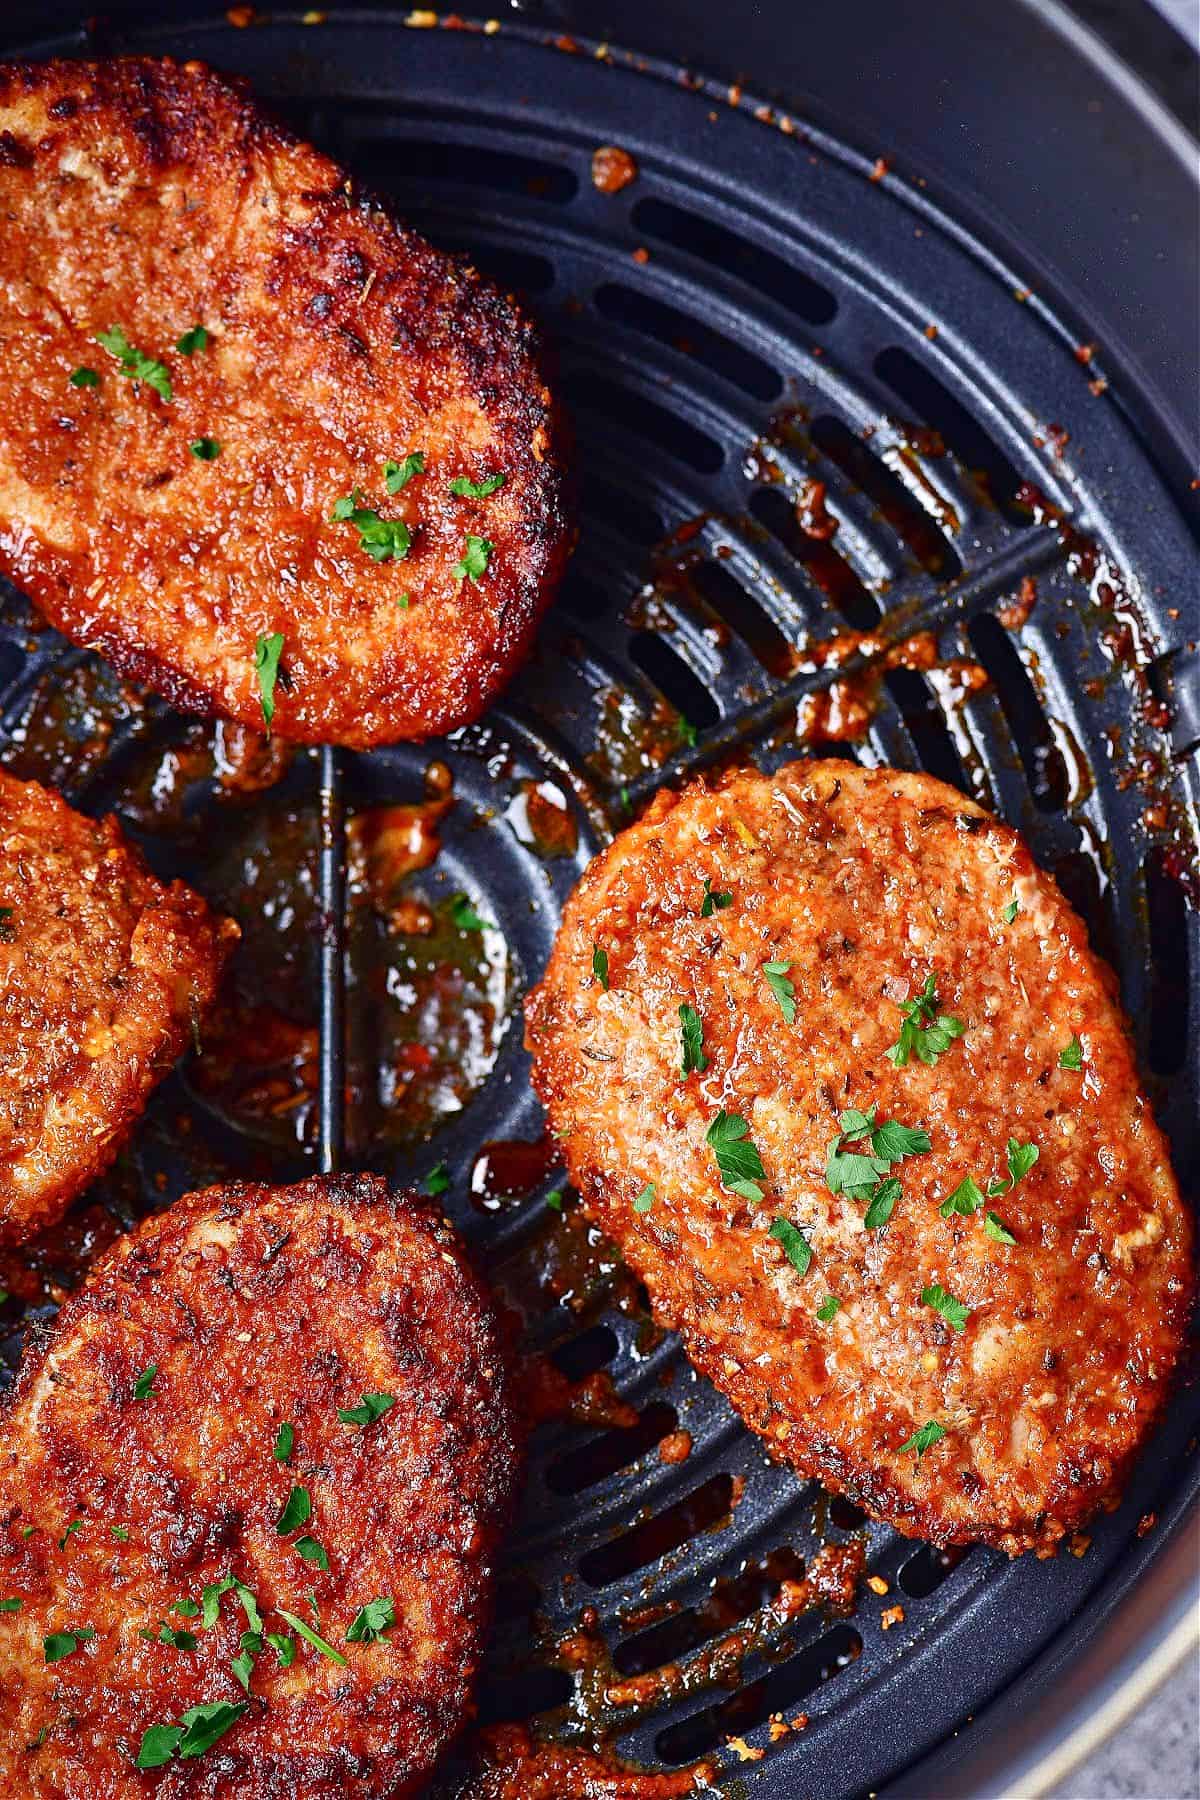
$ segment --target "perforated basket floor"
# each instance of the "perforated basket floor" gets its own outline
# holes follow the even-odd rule
[[[598,1681],[553,1649],[590,1607],[618,1675],[681,1659],[689,1677],[668,1696],[604,1717],[622,1752],[661,1770],[717,1748],[735,1793],[851,1796],[880,1786],[996,1696],[1069,1621],[1131,1582],[1195,1498],[1200,1401],[1183,1392],[1119,1511],[1099,1521],[1085,1554],[1011,1564],[984,1550],[945,1558],[871,1525],[774,1466],[668,1339],[655,1338],[601,1244],[543,1203],[554,1171],[516,1205],[469,1193],[481,1143],[539,1137],[521,1038],[518,997],[543,967],[563,899],[596,846],[663,781],[733,752],[771,766],[808,751],[930,769],[1022,829],[1117,966],[1147,1076],[1186,1185],[1196,1184],[1198,918],[1186,894],[1196,869],[1195,542],[1121,408],[1121,377],[1060,328],[1050,307],[888,172],[744,96],[586,44],[556,46],[530,31],[407,29],[396,16],[338,22],[127,28],[99,47],[193,54],[245,75],[308,135],[390,196],[420,228],[526,294],[558,344],[583,477],[581,547],[533,661],[486,724],[435,747],[342,758],[349,807],[422,801],[431,757],[450,766],[454,793],[437,861],[413,880],[434,910],[462,891],[489,925],[466,979],[478,989],[477,1024],[453,1041],[474,1093],[430,1083],[431,1140],[406,1143],[405,1077],[375,1072],[363,1003],[441,1007],[419,970],[395,973],[383,999],[350,982],[351,1160],[411,1181],[444,1159],[453,1179],[445,1203],[502,1289],[525,1298],[533,1337],[572,1380],[605,1369],[639,1423],[611,1429],[561,1421],[539,1427],[481,1699],[484,1719],[536,1717],[551,1734],[589,1739]],[[312,1167],[312,1031],[322,956],[316,900],[319,758],[299,756],[282,783],[251,793],[200,773],[165,810],[151,789],[192,729],[153,702],[146,707],[45,631],[10,592],[0,642],[4,756],[18,771],[59,780],[77,805],[121,810],[161,872],[182,872],[247,923],[253,964],[300,1035],[288,1040],[294,1082],[250,1121],[185,1068],[158,1096],[129,1156],[68,1245],[74,1267],[117,1221],[223,1173]],[[766,1632],[732,1665],[704,1653],[822,1542],[860,1536],[887,1595],[865,1590],[852,1620],[809,1615]],[[552,855],[528,828],[533,783],[576,821]],[[608,143],[633,155],[637,178],[614,194],[592,184],[592,152]],[[770,1714],[809,1722],[744,1765],[724,1745],[768,1746]],[[828,663],[827,639],[861,632],[849,665]],[[663,1460],[658,1446],[682,1428],[693,1442],[685,1461]],[[923,635],[919,664],[888,667],[895,646]]]

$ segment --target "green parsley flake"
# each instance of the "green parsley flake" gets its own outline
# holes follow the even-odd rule
[[[544,1197],[546,1205],[552,1209],[561,1213],[563,1209],[563,1203],[564,1191],[558,1187],[549,1191]]]
[[[390,559],[403,560],[411,548],[412,534],[407,524],[400,520],[383,520],[375,510],[362,506],[360,492],[356,487],[351,494],[335,501],[330,517],[332,522],[349,522],[359,530],[359,548],[378,564]]]
[[[854,1199],[872,1199],[882,1178],[886,1177],[892,1165],[910,1156],[927,1154],[931,1148],[931,1139],[925,1129],[909,1127],[896,1120],[877,1122],[875,1104],[865,1113],[857,1109],[848,1109],[839,1118],[840,1131],[830,1144],[827,1156],[826,1183],[833,1194],[843,1193]],[[860,1143],[869,1140],[870,1150],[845,1150],[842,1145]]]
[[[1015,1138],[1008,1138],[1006,1151],[1009,1174],[1008,1190],[1027,1174],[1038,1161],[1040,1153],[1037,1145],[1032,1143],[1021,1145]]]
[[[478,932],[493,928],[490,921],[486,920],[478,913],[467,895],[461,893],[454,896],[450,908],[451,919],[456,928],[462,931]]]
[[[1002,910],[1002,917],[1007,924],[1013,923],[1020,909],[1018,900],[1014,897]]]
[[[68,1543],[74,1534],[82,1529],[84,1521],[78,1518],[71,1521],[67,1526],[62,1537],[57,1544],[60,1551],[65,1551]],[[32,1526],[28,1529],[32,1531]]]
[[[311,1563],[324,1572],[328,1572],[330,1566],[327,1552],[317,1540],[310,1536],[303,1536],[295,1541],[293,1547],[303,1559]]]
[[[246,1632],[241,1635],[239,1655],[231,1661],[231,1670],[245,1691],[249,1693],[255,1658],[261,1650],[262,1640],[260,1635],[250,1632]]]
[[[416,451],[406,455],[401,462],[390,460],[384,462],[383,469],[386,489],[389,495],[394,495],[403,489],[414,475],[424,472],[425,466],[424,452]]]
[[[935,1421],[929,1421],[915,1432],[904,1444],[899,1447],[898,1454],[916,1453],[919,1461],[926,1451],[946,1436],[946,1428]]]
[[[1083,1057],[1082,1046],[1079,1036],[1075,1034],[1060,1054],[1057,1065],[1062,1069],[1072,1071],[1078,1071],[1082,1069]]]
[[[609,991],[609,961],[607,952],[598,946],[594,946],[592,958],[592,973],[599,980],[604,991]]]
[[[0,1614],[13,1613],[20,1611],[22,1604],[22,1597],[11,1597],[0,1600]]]
[[[279,1607],[278,1612],[298,1634],[331,1660],[345,1667],[347,1659],[316,1631],[297,1616]]]
[[[193,441],[189,447],[192,454],[200,461],[209,462],[213,461],[220,455],[221,445],[215,437],[205,436]]]
[[[698,732],[697,726],[681,714],[676,718],[675,727],[678,738],[685,745],[692,748],[697,744]]]
[[[194,1601],[186,1597],[173,1603],[170,1610],[177,1613],[186,1618],[194,1618],[200,1615],[201,1609]]]
[[[868,1230],[880,1230],[886,1225],[903,1190],[901,1181],[895,1177],[889,1177],[879,1183],[872,1193],[864,1221],[864,1227]]]
[[[346,1424],[366,1426],[374,1422],[390,1409],[395,1403],[395,1397],[386,1393],[363,1394],[360,1405],[350,1409],[338,1409],[337,1415],[340,1421]]]
[[[170,375],[166,365],[142,352],[131,345],[122,327],[115,325],[105,331],[94,333],[95,340],[118,360],[120,374],[127,379],[143,382],[168,402],[172,400],[172,387]]]
[[[371,1643],[386,1633],[396,1622],[394,1606],[391,1598],[381,1597],[369,1602],[357,1612],[346,1633],[346,1641]]]
[[[987,1236],[1000,1244],[1015,1245],[1017,1240],[995,1211],[988,1211],[985,1216],[984,1227]]]
[[[812,1248],[800,1229],[784,1218],[778,1216],[771,1224],[769,1235],[780,1243],[788,1259],[800,1275],[806,1274],[811,1264],[813,1255]]]
[[[308,1490],[302,1485],[293,1485],[277,1523],[276,1529],[279,1536],[286,1536],[308,1521],[312,1512],[311,1497]]]
[[[286,1462],[292,1453],[295,1435],[294,1427],[289,1421],[280,1425],[273,1448],[273,1455],[276,1461]]]
[[[294,1660],[296,1649],[295,1639],[279,1633],[267,1633],[264,1640],[274,1651],[282,1668],[290,1667]]]
[[[786,1023],[790,1025],[794,1022],[796,1010],[794,984],[786,978],[792,963],[783,961],[772,961],[763,965],[763,973],[771,990],[777,1001]]]
[[[748,1136],[749,1126],[743,1117],[720,1110],[706,1133],[706,1143],[713,1149],[724,1186],[754,1204],[763,1199],[763,1189],[759,1184],[765,1177],[765,1171],[759,1152]]]
[[[179,1726],[151,1725],[143,1735],[135,1765],[140,1769],[162,1767],[177,1752],[181,1758],[192,1758],[200,1756],[225,1734],[247,1709],[248,1702],[236,1703],[218,1702],[195,1706],[183,1712]]]
[[[163,1622],[159,1627],[156,1640],[167,1646],[186,1652],[193,1652],[198,1648],[199,1640],[192,1632],[181,1628],[174,1628]]]
[[[949,1218],[954,1215],[970,1216],[983,1205],[984,1195],[973,1178],[968,1174],[939,1206],[939,1213],[944,1218]]]
[[[656,1196],[656,1188],[654,1182],[647,1182],[643,1188],[633,1200],[632,1205],[635,1212],[641,1214],[649,1213]]]
[[[79,1649],[81,1644],[95,1636],[95,1631],[87,1626],[49,1635],[43,1638],[44,1658],[46,1664],[54,1664],[72,1655]]]
[[[469,578],[476,585],[488,567],[488,561],[494,547],[492,541],[485,538],[468,534],[461,559],[452,569],[453,576],[461,583]]]
[[[925,1286],[921,1293],[921,1303],[931,1307],[944,1317],[954,1330],[962,1332],[971,1313],[971,1309],[955,1298],[940,1284]]]
[[[685,1076],[692,1072],[704,1072],[709,1065],[703,1049],[703,1023],[699,1014],[686,1002],[679,1007],[678,1014],[681,1024],[682,1055],[681,1074]]]
[[[69,377],[69,385],[76,388],[98,388],[101,383],[101,379],[97,371],[89,367],[82,366],[75,369]]]
[[[731,905],[733,900],[732,892],[714,892],[711,883],[711,878],[706,876],[703,883],[704,895],[700,909],[701,917],[706,918],[713,916],[715,910],[724,909]]]
[[[828,1294],[816,1310],[816,1318],[823,1323],[828,1323],[832,1321],[840,1309],[842,1303],[838,1297],[832,1294]]]
[[[254,654],[254,666],[260,692],[262,713],[265,725],[269,734],[275,712],[275,690],[280,671],[280,659],[284,644],[283,633],[259,634],[256,640]]]
[[[112,1538],[121,1543],[127,1543],[130,1535],[128,1529],[120,1525],[114,1525],[110,1527],[110,1534]]]
[[[494,473],[477,482],[465,477],[456,477],[449,482],[449,491],[456,496],[477,499],[486,498],[503,486],[506,480],[505,473]]]
[[[134,1399],[139,1401],[147,1399],[153,1395],[153,1387],[158,1368],[158,1364],[149,1364],[137,1378],[134,1386],[133,1395]]]
[[[424,1181],[424,1190],[430,1197],[437,1197],[449,1190],[451,1181],[448,1165],[445,1161],[439,1161],[428,1173]]]
[[[963,1034],[965,1028],[959,1019],[936,1012],[939,1004],[934,975],[929,974],[921,994],[901,1007],[904,1017],[898,1041],[886,1051],[887,1058],[897,1067],[905,1067],[913,1053],[926,1065],[936,1064],[938,1057],[948,1049],[952,1041]]]
[[[208,330],[201,325],[192,328],[181,335],[176,344],[176,349],[179,353],[189,357],[207,347],[209,339]]]
[[[222,1597],[235,1587],[235,1578],[227,1574],[215,1582],[205,1585],[202,1594],[202,1626],[206,1631],[214,1626],[219,1615],[219,1604]]]

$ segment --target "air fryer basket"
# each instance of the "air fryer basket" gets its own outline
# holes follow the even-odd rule
[[[541,972],[564,898],[591,854],[662,783],[736,753],[772,767],[806,750],[929,769],[1004,814],[1063,885],[1118,970],[1146,1076],[1186,1189],[1195,1191],[1200,1084],[1196,823],[1200,695],[1198,570],[1187,318],[1164,319],[1139,260],[1145,323],[1133,358],[1050,285],[1044,244],[1025,260],[969,202],[949,213],[858,127],[853,143],[772,95],[773,70],[758,10],[748,28],[759,80],[736,86],[580,34],[600,10],[490,22],[376,11],[278,12],[243,26],[178,8],[52,39],[7,27],[6,52],[170,51],[235,71],[435,239],[526,294],[557,344],[582,475],[582,542],[532,663],[484,723],[433,747],[300,755],[283,786],[220,800],[211,779],[188,790],[183,830],[149,829],[137,773],[185,728],[161,704],[133,705],[6,591],[0,611],[1,753],[19,772],[52,774],[85,810],[122,809],[157,869],[208,886],[213,849],[287,805],[315,822],[306,850],[317,930],[296,955],[322,1023],[315,1129],[305,1138],[237,1121],[184,1071],[163,1088],[104,1202],[121,1218],[161,1204],[222,1168],[286,1175],[342,1157],[411,1182],[444,1159],[453,1179],[444,1202],[501,1288],[540,1259],[555,1262],[558,1298],[533,1315],[532,1338],[571,1379],[606,1370],[639,1422],[599,1428],[558,1420],[537,1429],[524,1510],[503,1577],[495,1648],[480,1689],[485,1720],[534,1718],[554,1736],[587,1740],[596,1680],[555,1648],[592,1608],[609,1669],[628,1676],[681,1659],[691,1681],[605,1720],[621,1752],[657,1770],[715,1750],[729,1794],[858,1796],[898,1780],[914,1795],[950,1790],[946,1744],[979,1712],[1003,1725],[1046,1666],[1061,1668],[1195,1521],[1200,1398],[1183,1385],[1119,1508],[1053,1562],[939,1554],[873,1525],[776,1466],[612,1277],[603,1246],[545,1204],[552,1168],[517,1206],[479,1207],[467,1193],[480,1144],[539,1137],[516,1010],[480,1090],[424,1144],[396,1147],[376,1111],[343,1142],[344,1019],[360,1081],[356,986],[344,989],[347,812],[421,799],[431,758],[450,766],[456,798],[425,886],[433,902],[461,890],[498,930],[485,943],[525,987]],[[886,1595],[865,1589],[852,1619],[811,1614],[771,1626],[762,1612],[794,1558],[858,1536]],[[525,826],[536,783],[575,821],[548,856]],[[31,696],[87,691],[82,712],[64,702],[52,753],[30,727]],[[592,153],[602,144],[629,151],[638,176],[615,194],[592,183]],[[741,1616],[760,1626],[743,1658],[702,1673],[706,1651]],[[1007,51],[1054,41],[1045,10],[1011,7]],[[888,652],[914,638],[937,647],[931,667],[900,666]],[[862,735],[830,743],[831,714],[862,704]],[[1188,222],[1163,218],[1163,253],[1186,259]],[[681,1429],[693,1440],[686,1460],[663,1460],[657,1447]],[[732,67],[728,18],[715,34],[710,67]],[[858,632],[849,663],[827,660],[829,638]],[[771,1744],[771,1714],[809,1722]],[[1087,59],[1062,47],[1067,92]],[[1079,225],[1081,267],[1103,234]],[[7,1303],[8,1353],[19,1352],[17,1308]],[[849,6],[881,26],[895,8]]]

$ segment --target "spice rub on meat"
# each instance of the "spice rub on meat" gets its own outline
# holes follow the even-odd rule
[[[527,1004],[534,1077],[585,1205],[646,1283],[658,1318],[682,1331],[690,1354],[780,1456],[913,1536],[1046,1551],[1114,1495],[1159,1409],[1180,1345],[1191,1300],[1190,1223],[1137,1075],[1110,973],[1089,950],[1085,929],[1014,832],[946,786],[926,777],[821,760],[665,794],[592,865],[572,897],[543,983]]]
[[[19,1242],[60,1217],[74,1198],[113,1161],[155,1086],[198,1031],[238,927],[213,915],[202,899],[180,882],[160,885],[112,817],[98,823],[74,811],[56,793],[0,772],[0,1242]]]
[[[0,1792],[64,1800],[107,1800],[145,1791],[196,1800],[391,1800],[423,1791],[434,1763],[467,1714],[490,1606],[493,1557],[512,1499],[517,1462],[505,1369],[492,1308],[450,1228],[420,1196],[392,1197],[380,1177],[316,1178],[286,1189],[235,1185],[190,1195],[116,1244],[61,1313],[46,1344],[29,1355],[0,1431],[0,1600],[21,1604],[0,1616]]]
[[[563,428],[533,329],[511,300],[358,193],[344,171],[261,114],[244,90],[191,61],[123,59],[0,65],[0,563],[58,628],[187,710],[216,712],[261,729],[264,700],[281,737],[364,745],[430,737],[477,718],[526,653],[570,547],[564,503]]]

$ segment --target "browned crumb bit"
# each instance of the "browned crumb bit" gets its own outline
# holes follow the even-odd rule
[[[905,1617],[904,1607],[897,1605],[883,1611],[881,1618],[881,1626],[884,1631],[889,1630],[892,1626],[903,1622]]]
[[[429,29],[436,27],[439,18],[435,11],[427,10],[413,10],[407,17],[405,22],[410,28]]]
[[[886,158],[879,157],[874,164],[869,177],[872,182],[877,183],[883,179],[890,171],[890,165]]]
[[[1148,1512],[1139,1519],[1136,1530],[1139,1538],[1146,1536],[1157,1525],[1157,1514],[1153,1512]]]
[[[934,324],[930,323],[924,329],[924,335],[931,341],[936,339],[938,335],[938,327]]]
[[[780,1712],[776,1712],[770,1715],[768,1726],[770,1741],[776,1743],[789,1734],[791,1728]]]
[[[1014,297],[1018,302],[1023,303],[1029,299],[1031,295],[1031,290],[1027,288],[1019,288],[1014,291]]]
[[[1098,397],[1107,391],[1108,385],[1107,379],[1102,376],[1089,381],[1088,385],[1090,391],[1093,396]]]
[[[809,1722],[809,1715],[802,1713],[797,1715],[790,1721],[793,1731],[800,1731],[805,1730]]]
[[[1078,1558],[1082,1557],[1091,1545],[1092,1540],[1089,1535],[1082,1533],[1074,1533],[1069,1541],[1069,1547],[1071,1554]]]
[[[615,145],[602,145],[593,153],[591,165],[591,176],[594,187],[602,193],[615,194],[629,185],[637,178],[639,171],[635,160],[629,152]]]
[[[228,23],[235,28],[245,28],[255,24],[257,17],[256,9],[249,5],[239,5],[228,8],[225,15]]]
[[[638,247],[632,253],[632,259],[637,263],[641,265],[647,264],[650,259],[650,251],[644,247]]]
[[[665,1464],[677,1464],[686,1461],[692,1451],[692,1436],[685,1430],[679,1430],[669,1434],[661,1440],[658,1449],[660,1461]]]
[[[1083,365],[1089,364],[1094,356],[1096,347],[1094,343],[1087,343],[1076,346],[1074,353],[1076,358]]]
[[[1017,598],[1013,601],[1007,601],[996,609],[996,616],[1005,629],[1014,630],[1021,628],[1027,621],[1037,599],[1037,589],[1036,580],[1031,576],[1024,576],[1021,581]]]
[[[866,1579],[866,1584],[877,1596],[885,1596],[889,1591],[889,1583],[879,1575],[869,1575]]]
[[[760,1747],[755,1747],[748,1745],[743,1737],[731,1737],[726,1740],[728,1748],[732,1749],[742,1762],[754,1762],[761,1761],[765,1755],[765,1750]]]

